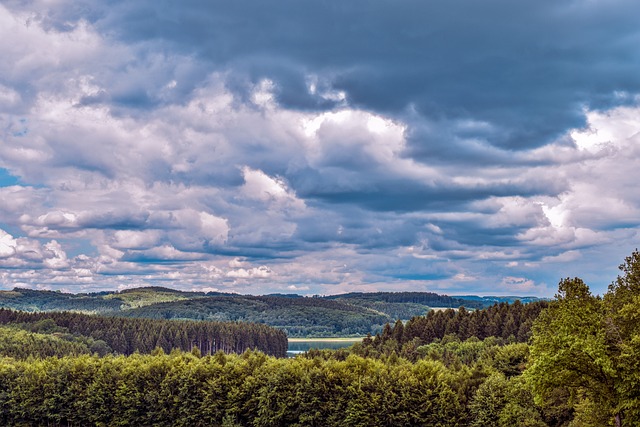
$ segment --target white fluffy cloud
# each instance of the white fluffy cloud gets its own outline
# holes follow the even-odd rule
[[[0,258],[8,258],[16,253],[16,249],[17,243],[15,239],[11,235],[7,233],[3,230],[0,230]]]
[[[299,86],[293,77],[279,67],[267,62],[254,70],[252,54],[216,66],[204,49],[195,53],[179,48],[180,40],[141,39],[133,42],[110,27],[119,28],[110,12],[87,0],[84,8],[63,9],[71,3],[37,2],[40,11],[19,2],[0,7],[0,175],[12,175],[20,184],[0,187],[0,262],[3,286],[27,286],[87,290],[160,283],[191,289],[214,289],[256,293],[292,290],[325,293],[380,289],[552,294],[555,280],[568,274],[592,276],[601,291],[623,256],[638,244],[640,193],[636,181],[640,147],[640,112],[632,95],[618,95],[629,106],[581,111],[586,127],[564,126],[561,134],[524,118],[523,105],[507,112],[490,108],[492,117],[485,116],[470,99],[460,98],[457,105],[439,91],[430,102],[407,95],[397,79],[397,93],[388,96],[389,107],[382,108],[351,81],[350,73],[360,74],[364,84],[376,79],[355,65],[339,72],[330,67],[306,65]],[[541,141],[514,143],[514,123],[540,127],[531,131]],[[596,263],[599,251],[609,254]]]

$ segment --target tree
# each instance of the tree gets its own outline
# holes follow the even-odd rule
[[[469,407],[472,417],[471,427],[509,427],[513,426],[526,427],[543,427],[547,425],[542,420],[539,408],[535,406],[531,395],[519,376],[509,379],[500,373],[494,373],[481,384],[475,393]]]
[[[542,404],[552,396],[565,393],[568,397],[567,403],[573,406],[581,425],[597,425],[604,416],[609,424],[618,427],[640,425],[640,342],[640,254],[636,249],[619,268],[624,273],[614,281],[603,298],[593,296],[585,283],[579,278],[561,280],[556,300],[538,317],[533,327],[533,339],[531,347],[531,364],[525,372],[525,377],[532,387],[537,403]]]
[[[537,403],[542,404],[546,397],[556,388],[567,387],[572,391],[572,398],[579,400],[588,398],[599,404],[603,411],[615,416],[618,400],[615,385],[616,372],[613,358],[609,351],[603,327],[603,313],[602,300],[592,295],[587,285],[579,278],[566,278],[560,282],[556,301],[542,313],[534,324],[534,334],[531,349],[531,358],[533,362],[526,373],[536,395]]]
[[[640,425],[640,361],[640,253],[637,249],[618,267],[623,273],[610,285],[607,293],[604,298],[604,304],[605,314],[604,325],[607,341],[610,351],[616,357],[617,377],[616,389],[620,397],[618,408],[618,420],[616,425],[621,425],[625,418],[625,424],[634,425]]]

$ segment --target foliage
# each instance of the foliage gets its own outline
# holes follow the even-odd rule
[[[66,337],[62,335],[54,335],[30,332],[19,329],[7,327],[0,327],[0,355],[20,359],[26,359],[29,357],[36,357],[43,358],[53,356],[78,355],[91,353],[91,344],[87,343],[73,337]]]
[[[445,310],[385,325],[375,337],[370,335],[347,350],[313,350],[292,359],[277,358],[245,348],[262,345],[274,352],[285,350],[285,333],[263,325],[159,320],[89,316],[75,313],[22,313],[0,309],[0,334],[0,353],[12,357],[0,357],[0,425],[99,426],[124,425],[185,426],[431,426],[617,427],[640,426],[640,255],[636,250],[620,267],[622,272],[603,297],[594,296],[580,278],[561,279],[555,302],[500,303],[483,310]],[[279,307],[330,313],[340,303],[344,313],[358,313],[371,309],[343,302],[310,298],[273,296],[242,300],[257,307]],[[98,354],[90,349],[98,343],[128,355]],[[212,296],[167,303],[207,305]],[[231,299],[214,297],[233,307]],[[216,349],[222,350],[243,353],[228,355]],[[140,309],[163,306],[157,303]]]
[[[10,324],[23,327],[35,332],[42,331],[60,332],[84,337],[89,346],[98,346],[100,341],[105,343],[107,347],[120,354],[131,354],[135,352],[149,353],[157,347],[168,353],[175,349],[189,351],[195,346],[203,355],[212,354],[220,350],[227,353],[241,353],[248,349],[259,349],[268,354],[281,357],[285,356],[287,348],[287,338],[284,332],[262,324],[256,324],[229,322],[206,322],[135,319],[87,315],[78,313],[64,312],[53,312],[25,313],[0,308],[0,324]]]
[[[250,351],[239,356],[218,355],[199,358],[189,353],[175,352],[171,354],[108,357],[84,356],[25,361],[0,358],[0,389],[7,391],[0,396],[0,421],[6,426],[29,425],[120,425],[189,426],[244,425],[267,426],[376,426],[405,425],[460,426],[465,413],[451,385],[444,366],[436,362],[424,361],[414,364],[399,360],[394,362],[368,359],[353,355],[342,361],[315,358],[277,359]]]
[[[543,427],[547,426],[542,417],[541,408],[535,406],[532,396],[520,377],[509,379],[500,373],[489,376],[479,387],[475,393],[472,401],[469,406],[472,420],[470,426],[475,427],[509,427],[513,426],[528,427]]]
[[[463,307],[457,310],[450,309],[439,311],[429,311],[426,316],[413,317],[406,324],[397,321],[392,328],[388,323],[374,339],[365,342],[365,346],[372,347],[371,351],[381,352],[386,354],[391,351],[404,352],[408,358],[411,347],[420,346],[441,340],[448,336],[462,341],[472,337],[480,339],[495,337],[516,342],[527,342],[531,334],[531,326],[542,310],[549,304],[545,301],[541,301],[524,304],[517,301],[512,304],[504,303],[496,304],[486,309],[469,312]]]
[[[367,308],[336,301],[317,298],[288,298],[280,296],[218,296],[155,304],[122,312],[122,316],[161,319],[184,319],[226,321],[236,321],[262,323],[284,330],[289,336],[296,337],[363,335],[381,328],[383,324],[391,320],[389,316]]]
[[[161,287],[144,287],[120,291],[117,293],[111,293],[103,297],[103,299],[119,301],[121,305],[120,308],[123,309],[135,308],[164,302],[168,302],[200,297],[206,295],[203,293],[183,292]]]
[[[555,396],[565,395],[562,404],[573,409],[576,415],[573,425],[640,426],[640,322],[640,254],[636,249],[619,268],[624,273],[612,283],[603,298],[592,295],[587,285],[580,278],[567,278],[560,282],[557,298],[535,323],[531,354],[532,363],[524,375],[533,387],[537,401],[542,404]]]

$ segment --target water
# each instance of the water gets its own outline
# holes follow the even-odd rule
[[[331,349],[333,350],[348,347],[357,342],[361,342],[363,338],[335,339],[328,338],[324,339],[289,339],[288,346],[287,356],[292,357],[298,354],[303,353],[311,349]]]

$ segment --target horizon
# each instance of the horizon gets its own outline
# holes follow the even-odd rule
[[[426,291],[382,291],[360,292],[352,292],[336,294],[307,294],[278,292],[263,294],[249,294],[229,293],[217,291],[194,291],[155,285],[149,285],[122,289],[107,289],[99,291],[85,292],[70,292],[59,289],[55,290],[45,289],[36,289],[29,287],[23,287],[17,286],[11,289],[0,289],[0,292],[23,290],[35,291],[52,292],[73,295],[88,295],[104,293],[114,293],[116,294],[143,289],[158,288],[162,290],[175,291],[187,293],[196,293],[211,294],[220,293],[241,296],[295,296],[309,298],[317,297],[321,298],[351,294],[398,293],[432,293],[437,295],[463,299],[463,297],[470,297],[489,298],[493,297],[504,298],[540,298],[544,299],[546,297],[537,297],[532,295],[488,294],[484,295],[476,294],[455,294],[438,293]]]
[[[640,3],[629,0],[606,2],[564,0],[524,3],[501,0],[445,2],[348,0],[337,5],[330,2],[187,0],[174,5],[147,0],[101,2],[97,0],[12,0],[0,5],[0,237],[0,289],[19,287],[81,293],[146,286],[169,286],[185,291],[251,294],[287,293],[332,295],[351,292],[430,292],[449,295],[526,295],[551,298],[563,277],[582,277],[594,294],[603,294],[618,274],[617,266],[640,245],[640,190],[637,184],[640,157],[640,31],[637,24]]]

